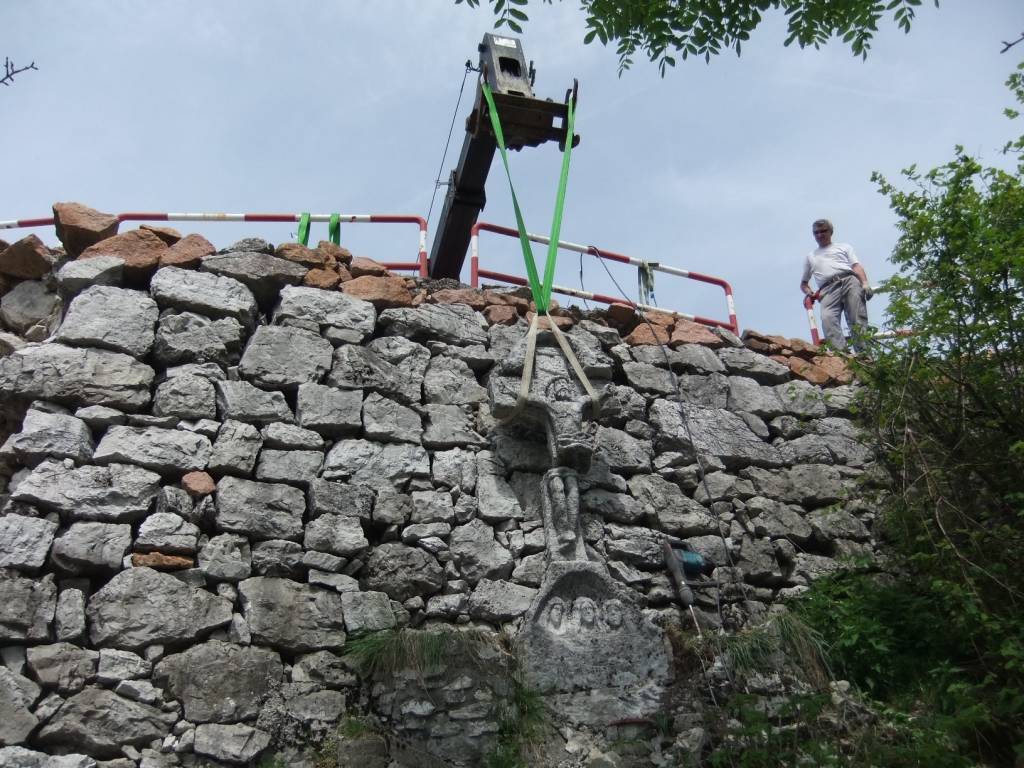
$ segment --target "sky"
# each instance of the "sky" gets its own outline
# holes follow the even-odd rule
[[[0,91],[0,220],[50,216],[52,202],[74,200],[105,211],[290,212],[428,215],[438,176],[445,181],[458,159],[475,84],[471,75],[456,112],[466,59],[477,60],[476,46],[493,25],[491,12],[444,0],[218,0],[51,0],[3,0],[0,4],[0,55],[37,66]],[[820,50],[784,47],[785,19],[771,15],[741,53],[681,62],[663,78],[643,56],[620,78],[614,48],[583,44],[584,18],[575,2],[531,2],[522,41],[526,57],[536,63],[536,96],[561,100],[575,77],[580,82],[576,129],[582,140],[573,153],[561,239],[726,279],[732,284],[741,328],[809,338],[798,285],[804,256],[814,247],[810,222],[824,216],[835,222],[835,240],[852,244],[874,283],[894,272],[888,258],[898,237],[895,217],[869,177],[876,169],[893,181],[911,163],[925,170],[951,159],[958,143],[990,164],[1005,163],[998,150],[1022,131],[1001,114],[1013,102],[1004,81],[1024,55],[1024,44],[1001,55],[1002,41],[1016,39],[1024,29],[1024,8],[1018,0],[944,0],[938,10],[925,0],[908,36],[886,23],[863,61],[836,40]],[[549,233],[561,158],[552,144],[511,154],[512,175],[530,232]],[[412,261],[417,250],[417,231],[406,225],[353,224],[342,227],[342,245],[378,261]],[[724,320],[728,317],[721,289],[660,274],[654,288],[659,306]],[[180,223],[182,233],[200,232],[220,249],[247,235],[281,243],[295,238],[295,224]],[[555,284],[607,294],[619,292],[596,259],[562,251]],[[525,274],[517,242],[485,232],[479,242],[482,266],[521,275]],[[507,183],[497,157],[489,175],[483,221],[515,226]],[[636,269],[609,265],[629,299],[636,299]],[[885,298],[879,295],[869,306],[872,322],[882,322]],[[444,195],[441,189],[432,208],[431,238]],[[327,239],[327,225],[313,225],[311,240]],[[456,125],[446,160],[441,159],[453,117]],[[13,242],[29,230],[5,230],[0,237]],[[55,245],[53,230],[32,230]]]

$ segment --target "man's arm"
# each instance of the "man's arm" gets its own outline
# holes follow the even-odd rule
[[[813,291],[810,286],[808,280],[803,280],[800,284],[800,289],[804,294],[809,296],[813,294]]]
[[[855,263],[851,265],[852,272],[859,280],[867,300],[873,297],[873,290],[872,290],[867,276],[865,271],[860,263]]]

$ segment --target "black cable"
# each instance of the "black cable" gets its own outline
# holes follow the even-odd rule
[[[453,115],[441,162],[436,177],[434,184],[434,190],[428,212],[427,220],[429,225],[430,218],[438,189],[443,186],[447,186],[448,182],[441,182],[441,173],[443,172],[449,147],[455,124],[457,118],[466,80],[470,71],[481,71],[471,66],[471,62],[467,60],[465,67],[464,75],[456,105]]]
[[[687,435],[688,440],[693,448],[701,482],[708,500],[709,510],[712,514],[713,500],[706,478],[706,467],[693,436],[688,411],[684,404],[682,393],[678,378],[672,368],[665,344],[658,342],[658,335],[656,330],[640,307],[634,307],[639,317],[646,323],[663,354],[668,372],[671,378]],[[598,257],[607,274],[622,297],[628,301],[626,294],[605,263],[600,251],[596,246],[588,246],[588,251]],[[721,530],[721,522],[715,514],[716,526],[724,549],[729,568],[737,568],[725,535]],[[745,601],[747,598],[746,582],[740,581],[741,588]],[[720,602],[716,600],[718,606],[719,618],[724,627],[724,617],[721,612]]]

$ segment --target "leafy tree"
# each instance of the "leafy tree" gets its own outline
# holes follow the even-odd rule
[[[621,72],[631,66],[638,50],[657,63],[663,77],[667,67],[676,65],[676,57],[703,56],[708,63],[713,55],[730,48],[739,55],[743,44],[771,10],[784,12],[788,22],[786,46],[795,42],[801,47],[819,47],[835,37],[850,45],[853,54],[865,57],[880,22],[890,21],[908,33],[920,0],[583,0],[581,4],[586,14],[585,44],[598,40],[604,45],[615,43]],[[528,18],[525,8],[529,0],[486,0],[497,17],[495,28],[506,27],[519,34]],[[472,7],[480,6],[482,0],[454,0]]]
[[[910,569],[910,588],[943,616],[936,630],[955,645],[930,674],[942,683],[933,692],[937,709],[957,713],[971,733],[961,735],[983,755],[1005,764],[1024,757],[1024,217],[1024,139],[1006,144],[1011,170],[984,166],[958,146],[954,160],[925,174],[911,168],[903,172],[909,188],[901,189],[876,173],[875,179],[897,215],[900,236],[891,258],[900,272],[887,282],[891,297],[888,315],[893,326],[912,328],[914,335],[896,342],[876,342],[859,368],[864,382],[863,416],[878,438],[895,487],[884,516],[885,529]],[[1007,83],[1019,102],[1024,103],[1024,67],[1022,63]]]

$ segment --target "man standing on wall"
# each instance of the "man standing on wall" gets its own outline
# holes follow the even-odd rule
[[[837,350],[845,350],[846,344],[841,323],[841,315],[845,313],[848,326],[852,334],[856,328],[866,326],[868,321],[866,302],[873,294],[865,272],[849,243],[832,243],[833,225],[828,219],[819,219],[812,224],[812,232],[818,247],[806,256],[800,287],[804,295],[814,295],[809,283],[812,274],[817,284],[821,303],[822,324],[826,340]]]

